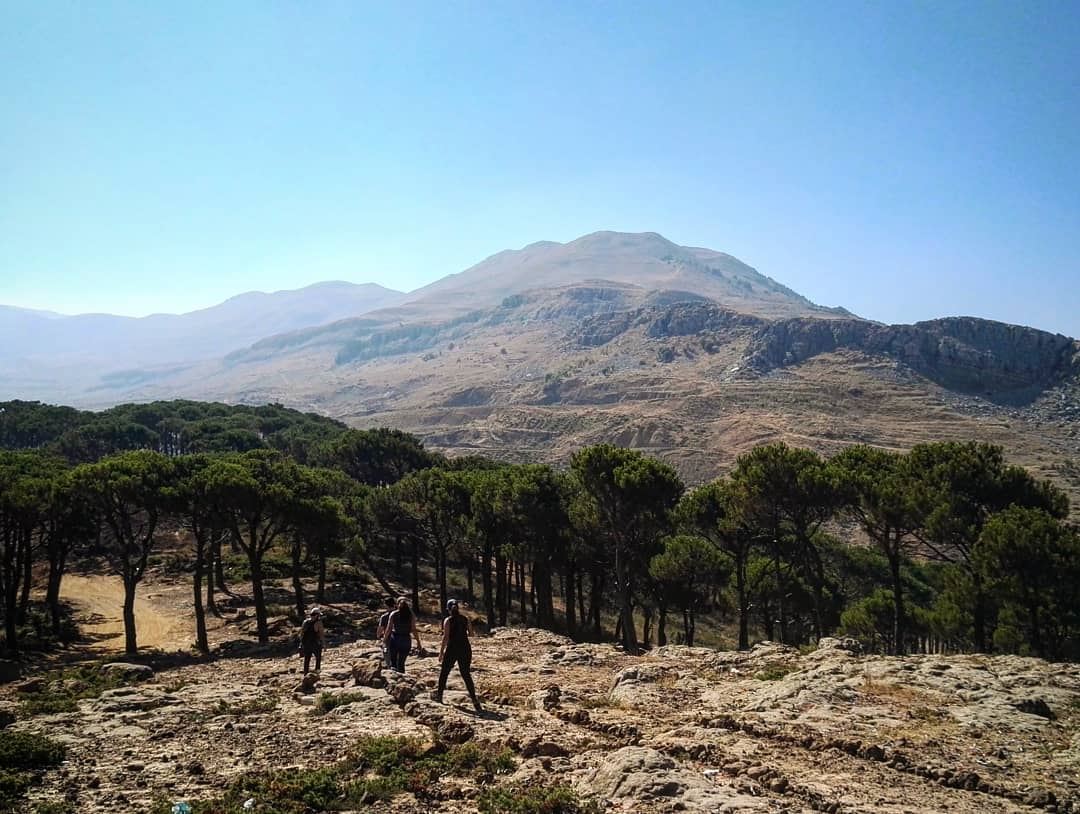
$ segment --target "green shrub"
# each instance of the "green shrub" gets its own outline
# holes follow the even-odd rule
[[[0,729],[0,812],[23,811],[22,801],[27,791],[34,781],[32,770],[38,771],[56,767],[65,759],[66,749],[62,744],[40,735]]]
[[[5,729],[0,731],[0,769],[43,769],[58,766],[64,759],[67,753],[64,745],[43,736],[30,733]]]
[[[788,663],[780,662],[766,665],[762,670],[755,674],[754,678],[764,681],[775,681],[783,678],[790,673],[794,672],[798,668]]]
[[[220,698],[210,710],[210,715],[229,715],[240,717],[251,714],[265,713],[274,711],[278,706],[278,699],[273,697],[266,697],[234,702],[230,702]]]
[[[230,814],[238,810],[245,800],[252,797],[260,801],[260,811],[266,814],[306,814],[313,811],[351,810],[379,801],[387,801],[405,790],[424,797],[440,777],[492,775],[511,771],[516,763],[508,749],[477,743],[449,746],[438,744],[428,748],[420,740],[391,737],[368,737],[359,740],[342,762],[316,769],[294,769],[248,773],[232,783],[222,797],[208,801],[191,801],[193,814]],[[161,800],[154,805],[153,814],[169,814],[171,804]],[[552,814],[562,811],[575,812],[579,810],[551,808]]]
[[[601,808],[594,802],[581,800],[577,794],[569,787],[564,785],[542,786],[529,786],[517,785],[508,787],[487,789],[480,796],[477,802],[480,814],[599,814]]]
[[[343,706],[363,700],[364,696],[360,693],[341,693],[337,694],[329,693],[321,693],[317,696],[314,708],[314,713],[318,715],[323,715],[338,707]]]
[[[98,697],[103,691],[124,685],[124,678],[118,674],[102,672],[99,664],[79,666],[46,674],[42,679],[43,691],[28,694],[20,703],[20,709],[23,715],[27,716],[75,711],[79,700]]]

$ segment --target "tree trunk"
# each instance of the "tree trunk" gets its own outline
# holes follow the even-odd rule
[[[205,565],[205,574],[207,587],[206,594],[206,609],[216,617],[220,617],[220,613],[216,605],[215,592],[215,575],[214,544],[212,537],[206,555],[208,559]]]
[[[573,564],[570,562],[565,563],[564,592],[565,613],[566,621],[566,631],[567,635],[573,637],[575,630],[575,602],[576,598],[575,593],[576,584]]]
[[[252,587],[252,592],[256,615],[258,638],[260,644],[269,644],[269,637],[267,611],[263,587],[263,578],[261,566],[261,556],[254,553],[254,548],[249,557]]]
[[[984,653],[988,651],[987,645],[986,614],[986,599],[981,576],[972,569],[972,581],[974,593],[973,624],[974,639],[977,652]]]
[[[291,547],[291,577],[294,593],[295,605],[299,618],[303,619],[305,614],[305,603],[304,590],[301,577],[302,549],[300,541],[295,541]]]
[[[638,651],[632,605],[632,594],[629,577],[630,573],[629,562],[621,544],[616,544],[615,551],[617,586],[620,605],[620,619],[622,623],[622,639],[624,651],[629,654]]]
[[[591,578],[592,585],[592,589],[589,612],[593,625],[593,632],[598,641],[603,637],[601,618],[601,610],[603,598],[603,589],[604,587],[602,575],[593,574]]]
[[[474,564],[473,557],[471,556],[466,559],[466,566],[467,588],[466,590],[467,598],[470,604],[475,604],[474,587]]]
[[[497,552],[495,556],[496,570],[496,604],[498,608],[498,625],[504,627],[507,625],[509,588],[507,584],[506,565],[506,558]]]
[[[27,615],[33,579],[33,560],[32,533],[27,531],[24,535],[21,588],[18,610],[19,623],[26,624]]]
[[[481,559],[481,575],[483,595],[483,602],[486,613],[488,632],[495,627],[495,602],[493,594],[491,553],[485,549]]]
[[[419,541],[415,536],[412,538],[411,553],[411,576],[412,580],[411,591],[411,596],[412,606],[414,613],[419,613],[419,589],[420,585],[419,568],[420,553],[419,548]]]
[[[365,550],[361,555],[361,559],[379,584],[385,592],[387,596],[396,597],[397,592],[387,581],[382,574],[380,569],[377,567],[370,554]]]
[[[205,544],[197,543],[195,555],[193,582],[195,621],[196,619],[196,648],[205,655],[209,655],[209,648],[203,599],[202,584],[205,567]]]
[[[524,585],[525,581],[525,570],[523,562],[515,565],[515,576],[516,578],[520,612],[520,620],[523,625],[528,623],[526,603],[526,594]]]
[[[661,603],[659,607],[657,633],[657,644],[661,647],[667,645],[666,622],[667,624],[667,611],[666,604]]]
[[[316,597],[317,602],[321,604],[325,602],[325,591],[327,572],[327,557],[326,552],[327,548],[326,544],[319,544],[317,555],[318,563],[318,577]]]
[[[46,600],[50,615],[53,634],[59,638],[62,632],[62,618],[60,600],[60,592],[64,570],[66,563],[66,550],[62,547],[57,546],[50,551],[49,571],[47,579]]]
[[[781,644],[787,644],[787,632],[785,592],[784,580],[783,580],[779,554],[777,554],[775,561],[775,568],[779,614],[779,631]]]
[[[4,596],[4,609],[5,639],[7,655],[14,658],[18,656],[17,611],[17,581],[14,553],[15,542],[11,530],[5,530],[4,534],[2,567],[0,574]]]
[[[221,536],[217,536],[213,544],[213,556],[217,587],[222,593],[230,596],[232,595],[227,585],[224,573],[222,550],[222,541]]]
[[[749,623],[749,608],[748,593],[746,583],[746,555],[742,553],[736,557],[735,565],[737,594],[739,614],[739,630],[738,649],[744,651],[749,649],[749,637],[748,633]]]
[[[137,582],[132,578],[124,577],[123,619],[125,632],[125,652],[129,655],[137,654],[136,620],[134,611],[134,607]]]
[[[645,606],[643,609],[643,618],[642,645],[645,649],[651,648],[651,631],[653,615],[653,611],[651,607]]]
[[[583,634],[588,626],[588,617],[585,604],[586,597],[586,593],[584,585],[584,574],[582,570],[578,570],[576,576],[576,589],[578,605],[578,617]]]
[[[900,557],[898,551],[890,551],[889,556],[890,573],[892,582],[894,622],[893,629],[893,655],[903,655],[905,651],[905,644],[904,640],[905,632],[904,616],[905,614],[902,591],[902,583],[900,569]]]
[[[438,550],[437,567],[440,595],[440,611],[446,607],[449,599],[447,579],[447,548],[441,545]]]

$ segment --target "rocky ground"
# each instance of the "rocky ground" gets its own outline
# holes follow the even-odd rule
[[[12,726],[65,741],[69,759],[32,791],[32,803],[59,802],[78,812],[148,811],[155,800],[204,800],[219,795],[230,780],[251,769],[314,767],[335,762],[363,735],[394,735],[452,743],[479,741],[508,746],[515,754],[516,772],[481,782],[561,781],[613,812],[717,811],[946,812],[1080,811],[1080,669],[1017,657],[956,656],[862,657],[850,642],[826,640],[811,654],[765,642],[744,653],[671,646],[633,657],[608,644],[580,644],[543,630],[505,628],[477,638],[473,664],[485,712],[474,713],[455,672],[444,705],[431,700],[438,665],[432,656],[410,658],[406,677],[379,675],[377,649],[370,640],[343,637],[328,648],[315,692],[303,692],[298,660],[287,639],[264,649],[225,635],[248,623],[241,612],[217,631],[217,656],[209,663],[159,655],[151,668],[133,668],[125,684],[79,702],[77,711],[29,716],[19,712],[27,685],[10,685],[0,692],[0,704],[17,715]],[[407,792],[374,808],[386,811],[475,811],[478,780],[447,778],[420,801]],[[346,696],[339,705],[322,715],[316,704],[321,693]],[[373,621],[375,612],[353,608],[347,610],[359,631]],[[420,628],[427,646],[436,644],[434,619]],[[330,624],[343,631],[343,610],[334,607]]]

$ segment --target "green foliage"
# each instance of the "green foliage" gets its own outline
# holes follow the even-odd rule
[[[508,787],[498,787],[485,789],[476,802],[481,814],[599,814],[603,809],[597,802],[584,801],[567,785],[515,785]]]
[[[193,814],[224,814],[238,810],[245,800],[252,797],[260,801],[259,810],[273,814],[307,814],[312,811],[331,811],[352,810],[374,802],[388,800],[406,790],[423,797],[439,779],[446,776],[475,777],[509,773],[516,763],[507,749],[476,743],[427,747],[419,740],[381,736],[362,738],[339,763],[312,769],[303,768],[248,773],[232,783],[222,797],[213,800],[192,802]],[[167,814],[169,803],[160,801],[154,814]]]
[[[59,766],[66,757],[66,749],[62,744],[40,735],[6,729],[0,731],[0,812],[22,811],[22,801],[27,791],[34,782],[32,772],[38,772]]]
[[[265,697],[232,702],[220,698],[210,710],[209,714],[214,716],[227,715],[238,717],[272,712],[278,708],[279,702],[276,697]]]
[[[364,700],[364,696],[360,693],[320,693],[317,697],[313,708],[314,714],[323,715],[339,707],[344,706]]]
[[[380,428],[371,430],[349,430],[318,451],[316,460],[323,465],[339,469],[358,482],[373,486],[394,484],[407,474],[431,467],[437,462],[437,457],[425,450],[419,438],[397,430]]]
[[[785,662],[775,662],[767,665],[760,671],[754,675],[755,679],[763,681],[775,681],[783,678],[797,669],[795,666]]]
[[[89,664],[47,673],[42,678],[40,691],[25,694],[19,704],[21,715],[28,716],[77,711],[79,700],[95,698],[101,695],[104,691],[122,686],[125,680],[116,672],[105,672],[100,669],[100,664]]]

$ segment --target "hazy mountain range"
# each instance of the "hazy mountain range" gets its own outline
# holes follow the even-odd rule
[[[370,283],[326,282],[291,291],[242,293],[216,306],[179,315],[159,314],[138,318],[100,314],[64,315],[0,305],[0,397],[36,398],[98,405],[137,396],[123,392],[127,384],[177,373],[196,362],[222,358],[266,338],[325,326],[361,316],[378,324],[423,323],[460,316],[523,292],[598,280],[634,285],[645,291],[673,289],[725,303],[733,308],[766,315],[831,314],[730,256],[713,250],[679,247],[658,235],[601,232],[567,243],[541,242],[517,251],[503,251],[470,268],[407,294]],[[331,332],[349,331],[349,324],[337,324]]]
[[[357,426],[395,426],[419,434],[435,447],[517,460],[563,461],[581,444],[609,441],[643,449],[673,462],[691,482],[714,476],[755,443],[779,439],[829,452],[856,441],[900,449],[923,440],[975,438],[1003,444],[1011,457],[1080,494],[1080,346],[1071,337],[964,316],[894,327],[861,319],[840,308],[824,308],[721,251],[677,246],[658,235],[600,232],[564,244],[545,242],[494,255],[470,268],[407,294],[368,284],[330,283],[271,294],[245,294],[203,311],[134,319],[101,315],[68,316],[0,308],[0,398],[38,399],[87,407],[179,397],[249,403],[275,402],[331,415]]]

